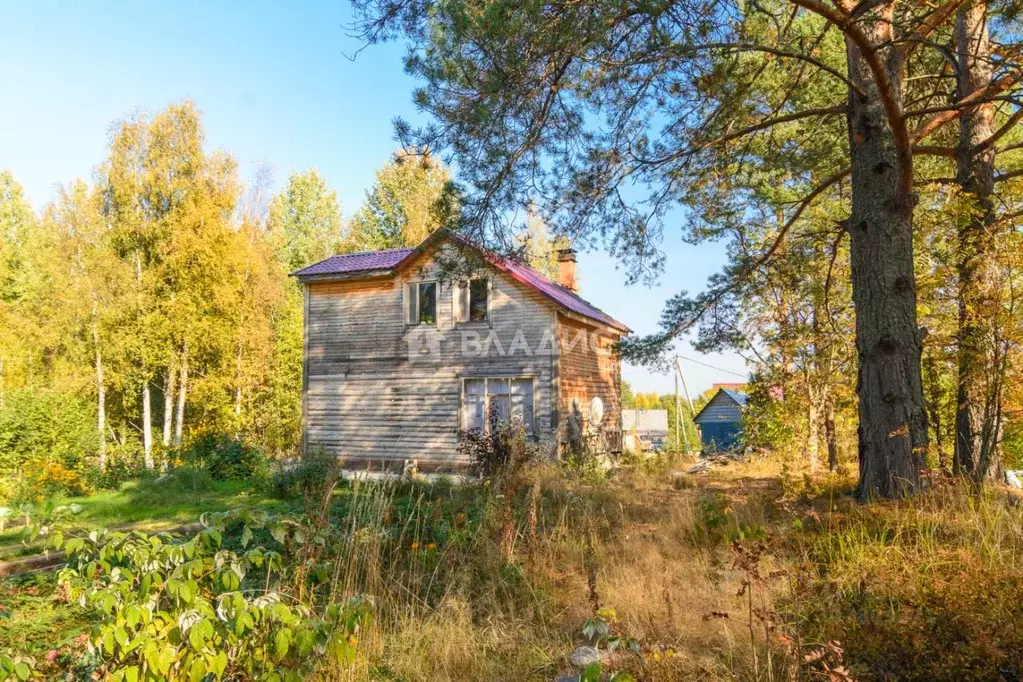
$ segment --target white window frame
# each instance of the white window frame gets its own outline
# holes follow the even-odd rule
[[[484,401],[483,406],[483,425],[482,432],[489,433],[490,429],[490,421],[488,417],[490,412],[490,395],[507,395],[509,400],[509,416],[514,418],[514,404],[512,399],[514,395],[514,381],[529,382],[530,386],[530,409],[528,421],[523,413],[522,422],[529,437],[536,438],[536,420],[538,400],[537,384],[536,377],[532,375],[514,375],[512,376],[462,376],[460,382],[459,410],[458,421],[460,430],[468,431],[468,421],[466,382],[473,381],[482,381]],[[490,389],[491,383],[496,384],[503,383],[507,385],[507,393],[491,393]]]

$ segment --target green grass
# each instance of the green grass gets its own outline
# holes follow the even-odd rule
[[[86,629],[90,622],[90,616],[85,610],[72,608],[58,597],[58,590],[53,572],[21,576],[0,581],[0,650],[17,651],[37,655],[66,644]]]
[[[74,525],[87,529],[124,527],[129,525],[149,530],[168,528],[196,521],[201,513],[223,511],[242,506],[263,508],[272,511],[287,511],[287,504],[268,497],[250,481],[215,481],[203,476],[183,474],[156,481],[135,481],[124,484],[117,491],[101,491],[91,496],[54,499],[55,504],[78,504],[83,508]],[[0,560],[33,553],[38,548],[22,544],[22,535],[20,527],[20,519],[11,519],[7,530],[0,534]]]

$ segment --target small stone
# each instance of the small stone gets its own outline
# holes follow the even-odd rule
[[[602,662],[604,658],[604,653],[592,647],[586,646],[580,646],[573,651],[568,658],[573,667],[583,669],[595,662]]]

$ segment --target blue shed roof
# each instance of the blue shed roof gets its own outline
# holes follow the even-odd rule
[[[743,407],[747,405],[748,398],[746,394],[732,389],[722,388],[721,391],[722,391],[738,404]]]

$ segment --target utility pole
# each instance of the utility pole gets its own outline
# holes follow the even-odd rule
[[[680,410],[681,408],[679,386],[679,375],[677,371],[674,374],[675,415],[675,423],[676,427],[675,440],[675,450],[678,451],[680,443],[679,441],[681,425],[681,419]],[[686,450],[688,453],[688,438],[686,438]],[[678,363],[678,357],[675,355],[675,362]]]
[[[683,374],[679,357],[675,355],[675,385],[676,407],[676,427],[677,433],[682,424],[678,386],[680,381],[689,407],[690,414],[693,414],[693,407],[690,395]],[[687,453],[690,449],[688,436],[683,430]]]

